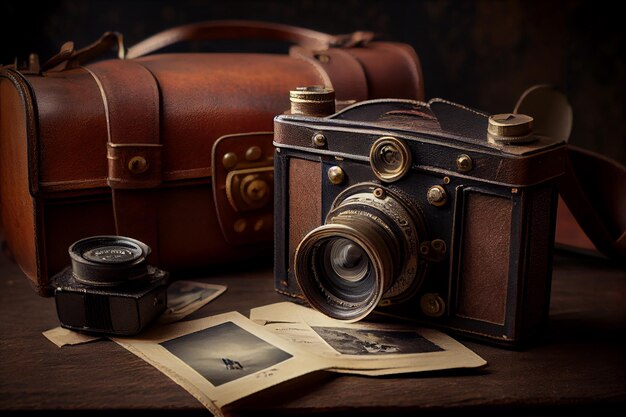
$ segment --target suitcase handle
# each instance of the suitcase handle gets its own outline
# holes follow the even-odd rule
[[[135,58],[143,56],[179,42],[201,40],[234,39],[268,39],[285,41],[297,44],[303,47],[315,50],[324,50],[330,47],[348,47],[369,42],[375,35],[371,32],[365,32],[359,31],[344,35],[332,35],[308,29],[275,23],[255,21],[231,20],[224,20],[220,21],[209,21],[175,27],[156,34],[140,42],[129,49],[126,55],[127,58]]]
[[[158,33],[138,43],[126,51],[123,44],[123,36],[116,32],[106,32],[102,37],[92,44],[79,50],[75,50],[73,42],[67,42],[62,46],[60,51],[46,62],[41,68],[43,72],[54,69],[63,70],[80,66],[116,47],[119,59],[140,57],[177,43],[186,41],[228,39],[270,39],[290,42],[312,50],[325,50],[331,47],[350,47],[367,43],[374,38],[373,32],[359,31],[342,35],[332,35],[308,29],[275,23],[255,21],[229,20],[221,21],[209,21],[175,27]]]

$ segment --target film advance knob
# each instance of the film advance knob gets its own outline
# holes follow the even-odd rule
[[[488,135],[489,139],[497,143],[506,144],[513,144],[530,142],[536,139],[533,134],[533,118],[524,114],[508,113],[503,114],[498,114],[490,116],[488,122]]]

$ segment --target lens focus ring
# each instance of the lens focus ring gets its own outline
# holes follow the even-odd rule
[[[380,252],[378,248],[384,246],[384,242],[353,227],[341,224],[328,224],[315,229],[304,238],[296,250],[294,266],[296,278],[305,296],[312,306],[328,316],[347,321],[356,321],[362,319],[374,309],[380,300],[393,274],[393,261],[391,253],[387,250]],[[343,240],[347,241],[361,249],[367,258],[367,272],[364,278],[354,281],[344,279],[333,272],[332,261],[328,256],[333,250],[325,250],[325,245],[335,245]]]
[[[110,286],[117,285],[124,282],[142,279],[147,275],[147,258],[151,251],[150,247],[138,240],[122,236],[94,236],[77,241],[68,248],[72,266],[73,274],[78,281],[90,285]]]
[[[363,318],[373,310],[383,298],[392,302],[398,302],[413,295],[420,285],[426,268],[418,259],[419,238],[423,232],[421,216],[404,202],[400,196],[388,189],[376,196],[375,191],[381,189],[379,184],[365,183],[348,188],[336,198],[326,218],[326,224],[315,229],[305,236],[296,249],[294,257],[294,275],[305,297],[313,307],[330,317],[348,321],[355,321]]]

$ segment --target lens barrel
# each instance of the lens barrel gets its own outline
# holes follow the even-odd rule
[[[147,258],[151,251],[147,245],[135,239],[121,236],[95,236],[79,240],[68,248],[71,261],[73,274],[76,280],[85,284],[100,286],[115,286],[125,282],[141,280],[148,274]]]
[[[365,317],[384,299],[394,299],[405,296],[420,284],[423,270],[417,260],[418,236],[421,231],[421,216],[399,196],[388,190],[382,190],[379,185],[366,183],[350,187],[338,196],[327,216],[325,224],[313,230],[304,237],[295,251],[294,268],[295,277],[306,299],[314,308],[328,316],[344,321],[356,321]]]

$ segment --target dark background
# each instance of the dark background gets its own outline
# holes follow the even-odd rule
[[[412,1],[390,0],[215,1],[182,0],[178,1],[90,1],[65,0],[40,2],[4,2],[0,7],[1,63],[6,64],[17,58],[25,61],[30,52],[38,52],[43,62],[57,51],[64,41],[73,40],[78,48],[93,42],[105,31],[114,30],[124,33],[126,45],[130,46],[150,35],[176,25],[214,19],[240,19],[265,20],[301,26],[331,33],[344,33],[356,30],[368,30],[382,34],[384,39],[409,43],[415,48],[422,62],[427,98],[441,97],[494,113],[510,111],[521,93],[532,84],[547,83],[555,85],[568,95],[574,110],[574,127],[570,142],[626,163],[626,114],[625,110],[626,74],[624,31],[620,15],[608,2],[564,1],[488,1],[446,0]],[[167,51],[220,51],[224,50],[286,52],[286,46],[263,42],[209,43],[195,42],[171,48]]]

